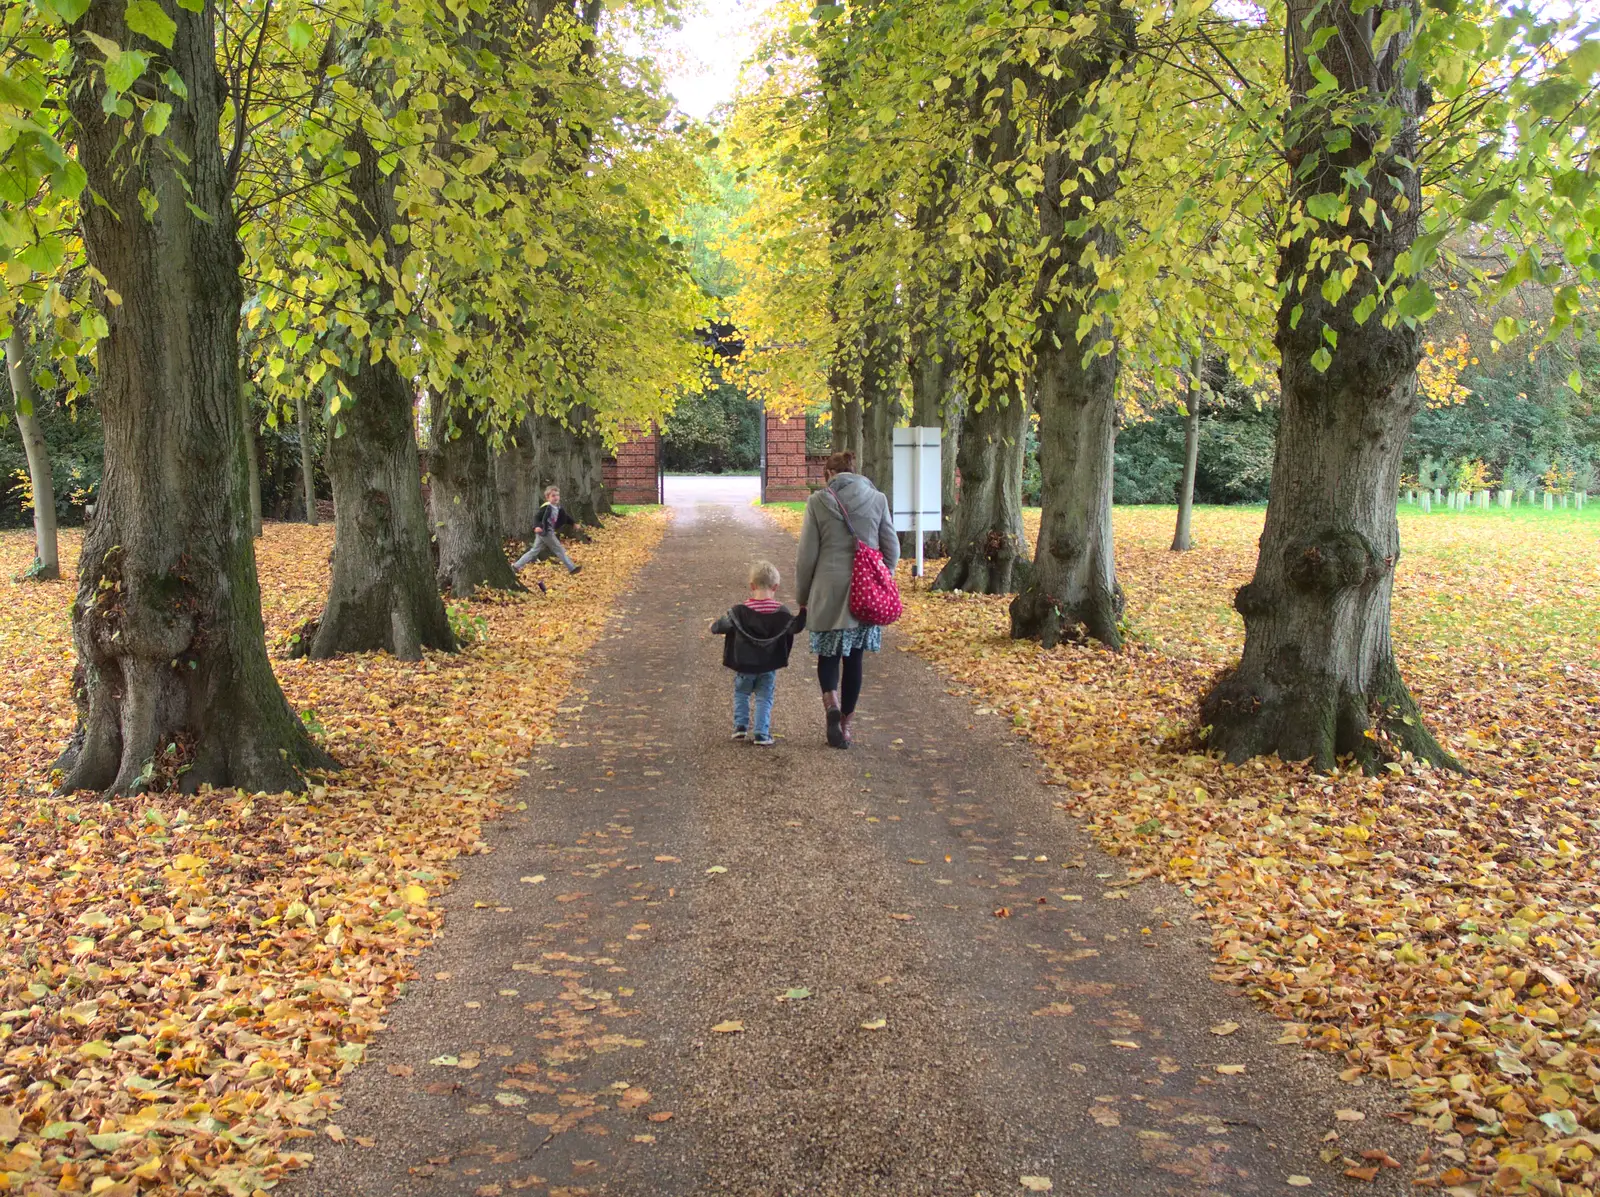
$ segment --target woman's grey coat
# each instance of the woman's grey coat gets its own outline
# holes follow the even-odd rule
[[[859,627],[861,623],[849,613],[849,596],[856,542],[839,513],[840,502],[848,510],[856,535],[865,543],[878,547],[892,573],[899,558],[899,538],[895,532],[887,498],[865,477],[854,473],[841,473],[808,500],[799,545],[796,579],[797,602],[807,609],[807,630],[817,632]]]

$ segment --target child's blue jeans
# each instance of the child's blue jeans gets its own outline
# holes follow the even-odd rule
[[[769,737],[771,717],[775,694],[776,671],[769,671],[761,674],[736,673],[734,692],[734,725],[736,730],[744,729],[759,737]],[[754,700],[754,720],[752,724],[750,710],[752,696]]]

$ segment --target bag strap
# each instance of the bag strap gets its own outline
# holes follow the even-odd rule
[[[837,493],[825,488],[834,500],[852,538],[860,544],[860,539],[855,532],[846,507],[842,502]]]

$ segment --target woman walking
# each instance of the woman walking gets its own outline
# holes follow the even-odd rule
[[[850,593],[857,540],[878,548],[891,573],[898,561],[899,543],[886,497],[865,477],[855,472],[854,453],[833,453],[826,465],[826,486],[809,498],[799,543],[796,587],[799,606],[806,614],[811,652],[817,657],[818,675],[827,721],[827,743],[837,749],[851,746],[851,721],[862,685],[864,654],[881,650],[881,627],[861,624],[850,612]]]

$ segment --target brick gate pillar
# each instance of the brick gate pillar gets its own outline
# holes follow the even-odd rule
[[[786,419],[768,411],[765,415],[765,456],[762,501],[803,501],[808,498],[806,447],[806,421],[804,416]]]
[[[656,425],[650,425],[647,430],[631,434],[629,438],[617,446],[614,456],[602,464],[602,481],[610,490],[613,503],[629,505],[654,505],[660,502],[659,477],[660,438]]]

